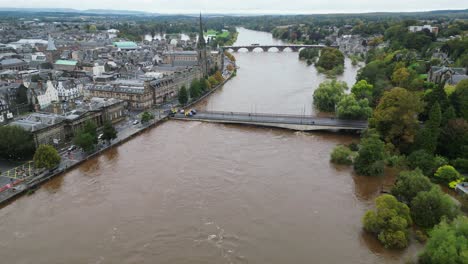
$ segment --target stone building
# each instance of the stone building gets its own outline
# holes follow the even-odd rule
[[[436,83],[440,83],[445,82],[446,84],[455,85],[461,81],[461,80],[468,79],[467,70],[464,68],[460,68],[442,67],[432,66],[428,74],[428,81]]]
[[[88,101],[83,103],[76,109],[64,115],[51,114],[47,113],[34,113],[22,119],[14,121],[9,125],[14,125],[19,126],[28,131],[32,132],[36,146],[43,144],[48,144],[57,147],[61,147],[73,139],[74,135],[83,127],[85,123],[89,121],[94,122],[100,130],[105,122],[110,121],[116,123],[124,119],[126,115],[126,111],[124,107],[124,101],[116,99],[92,98]]]

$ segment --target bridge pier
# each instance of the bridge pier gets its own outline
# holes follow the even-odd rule
[[[281,47],[277,46],[276,48],[277,48],[279,52],[283,52],[286,47]]]
[[[263,52],[268,52],[269,51],[269,47],[262,47]]]

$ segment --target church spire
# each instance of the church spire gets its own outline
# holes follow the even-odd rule
[[[204,48],[206,46],[206,42],[205,42],[203,29],[202,18],[201,12],[200,11],[199,24],[199,35],[198,44],[198,48]]]

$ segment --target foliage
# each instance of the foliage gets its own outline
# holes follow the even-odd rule
[[[214,78],[219,82],[217,83],[221,83],[225,80],[224,79],[220,71],[216,71],[214,75]]]
[[[408,240],[407,229],[412,222],[408,206],[403,203],[398,202],[396,198],[391,195],[385,194],[376,198],[376,211],[371,210],[367,211],[363,218],[364,229],[369,232],[376,234],[379,241],[383,243],[386,248],[405,248],[408,244]]]
[[[372,103],[373,88],[375,87],[371,84],[370,84],[365,80],[361,80],[354,84],[354,85],[351,90],[352,93],[359,99],[368,99],[370,103],[371,101]]]
[[[178,100],[181,105],[185,105],[188,101],[188,94],[187,90],[185,86],[182,86],[178,93]]]
[[[424,105],[417,94],[402,88],[395,88],[386,92],[385,92],[373,114],[373,116],[370,120],[370,125],[375,128],[382,135],[386,142],[389,142],[398,147],[403,144],[413,142],[419,125],[417,115],[422,112]]]
[[[458,158],[456,159],[451,161],[451,163],[458,171],[463,172],[468,172],[468,159]]]
[[[336,67],[340,66],[344,66],[344,61],[345,59],[343,53],[337,49],[328,47],[323,49],[322,49],[318,62],[317,61],[316,66],[322,67],[326,70],[331,70]]]
[[[305,48],[307,49],[302,49],[299,53],[299,58],[305,60],[314,60],[319,56],[319,52],[318,49],[310,48]]]
[[[337,117],[344,119],[366,119],[372,115],[372,109],[369,105],[368,99],[363,99],[357,100],[354,94],[350,94],[348,95],[344,95],[338,103],[337,108]]]
[[[57,167],[60,163],[61,158],[57,151],[53,146],[47,145],[40,145],[37,149],[35,153],[33,158],[35,166],[38,168],[42,168],[51,169]]]
[[[214,76],[210,76],[208,79],[209,83],[210,83],[211,87],[214,87],[218,85],[219,83]]]
[[[468,123],[466,120],[458,118],[460,119],[453,119],[448,121],[446,126],[442,130],[439,139],[438,151],[443,155],[451,159],[462,158],[468,158]]]
[[[448,183],[452,181],[455,181],[462,178],[459,172],[452,166],[448,165],[444,165],[444,166],[438,168],[434,175],[436,179],[440,182]]]
[[[384,170],[384,143],[375,135],[370,135],[370,136],[363,138],[361,142],[361,146],[359,150],[357,158],[355,159],[354,168],[357,173],[361,175],[370,176],[378,176],[383,174]]]
[[[190,95],[191,98],[194,99],[200,97],[202,93],[201,84],[200,86],[200,81],[197,79],[193,79],[191,83],[189,91]]]
[[[444,218],[451,220],[455,218],[459,213],[458,207],[449,196],[441,191],[439,186],[434,186],[428,191],[419,192],[416,196],[411,203],[411,212],[412,218],[417,225],[424,228],[431,228],[440,222]]]
[[[428,177],[424,176],[421,170],[417,169],[412,171],[403,171],[399,173],[397,180],[394,186],[390,192],[401,201],[409,205],[415,196],[416,197],[418,193],[424,191],[428,191],[432,188],[432,184]]]
[[[400,87],[407,87],[407,86],[409,82],[410,73],[409,72],[406,68],[402,67],[402,68],[397,69],[393,72],[392,76],[392,80],[394,84]]]
[[[109,142],[117,138],[117,131],[110,121],[107,121],[104,123],[103,130],[102,140],[108,141]]]
[[[347,147],[342,145],[337,145],[333,150],[331,154],[331,162],[338,164],[349,165],[353,164],[354,152],[352,151]]]
[[[346,83],[341,81],[334,80],[322,82],[319,86],[314,92],[313,97],[313,101],[314,105],[318,110],[326,112],[335,112],[335,107],[341,99],[345,92],[348,88]]]
[[[406,156],[402,155],[392,155],[386,158],[386,164],[391,167],[403,168],[406,167],[407,163],[407,159]]]
[[[83,132],[85,131],[79,131],[75,136],[73,141],[75,145],[79,146],[81,148],[86,152],[90,152],[94,150],[95,144],[94,137],[89,133]]]
[[[442,116],[441,115],[441,111],[438,101],[432,107],[430,112],[428,121],[425,122],[424,128],[419,131],[416,137],[415,144],[417,149],[423,149],[430,153],[435,153],[436,150],[441,129],[440,128]]]
[[[455,189],[458,184],[462,183],[463,180],[461,179],[460,179],[453,181],[449,182],[448,187],[452,189]]]
[[[25,130],[18,126],[0,126],[0,158],[7,159],[26,159],[32,157],[34,153],[35,149],[35,145],[32,133]]]
[[[97,126],[94,122],[91,121],[87,121],[84,125],[81,131],[83,133],[87,133],[91,135],[93,139],[93,143],[96,144],[98,143]]]
[[[460,81],[456,86],[456,88],[454,92],[451,96],[452,101],[456,111],[457,111],[458,116],[468,121],[468,79],[467,79]]]
[[[433,155],[422,149],[421,149],[411,153],[408,157],[408,165],[411,169],[415,169],[419,168],[423,173],[425,175],[432,175],[437,167],[436,168],[435,162],[435,158]]]
[[[430,233],[430,237],[423,252],[422,253],[419,258],[419,263],[424,264],[456,264],[465,263],[468,258],[468,218],[465,216],[460,216],[451,222],[444,220],[433,229]]]
[[[143,123],[147,123],[151,120],[154,119],[154,115],[151,113],[146,111],[142,114],[141,118],[141,122]]]

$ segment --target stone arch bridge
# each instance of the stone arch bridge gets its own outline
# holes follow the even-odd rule
[[[329,47],[325,45],[299,45],[295,44],[275,45],[258,45],[254,44],[252,45],[230,46],[226,46],[220,47],[224,50],[231,50],[234,52],[238,52],[239,50],[244,49],[250,52],[254,51],[256,49],[260,49],[264,51],[264,52],[268,52],[270,49],[275,48],[279,51],[281,52],[285,50],[285,49],[289,49],[293,52],[298,52],[303,49],[306,48],[314,48],[321,49],[327,47]],[[336,46],[329,46],[332,47],[337,48]]]

